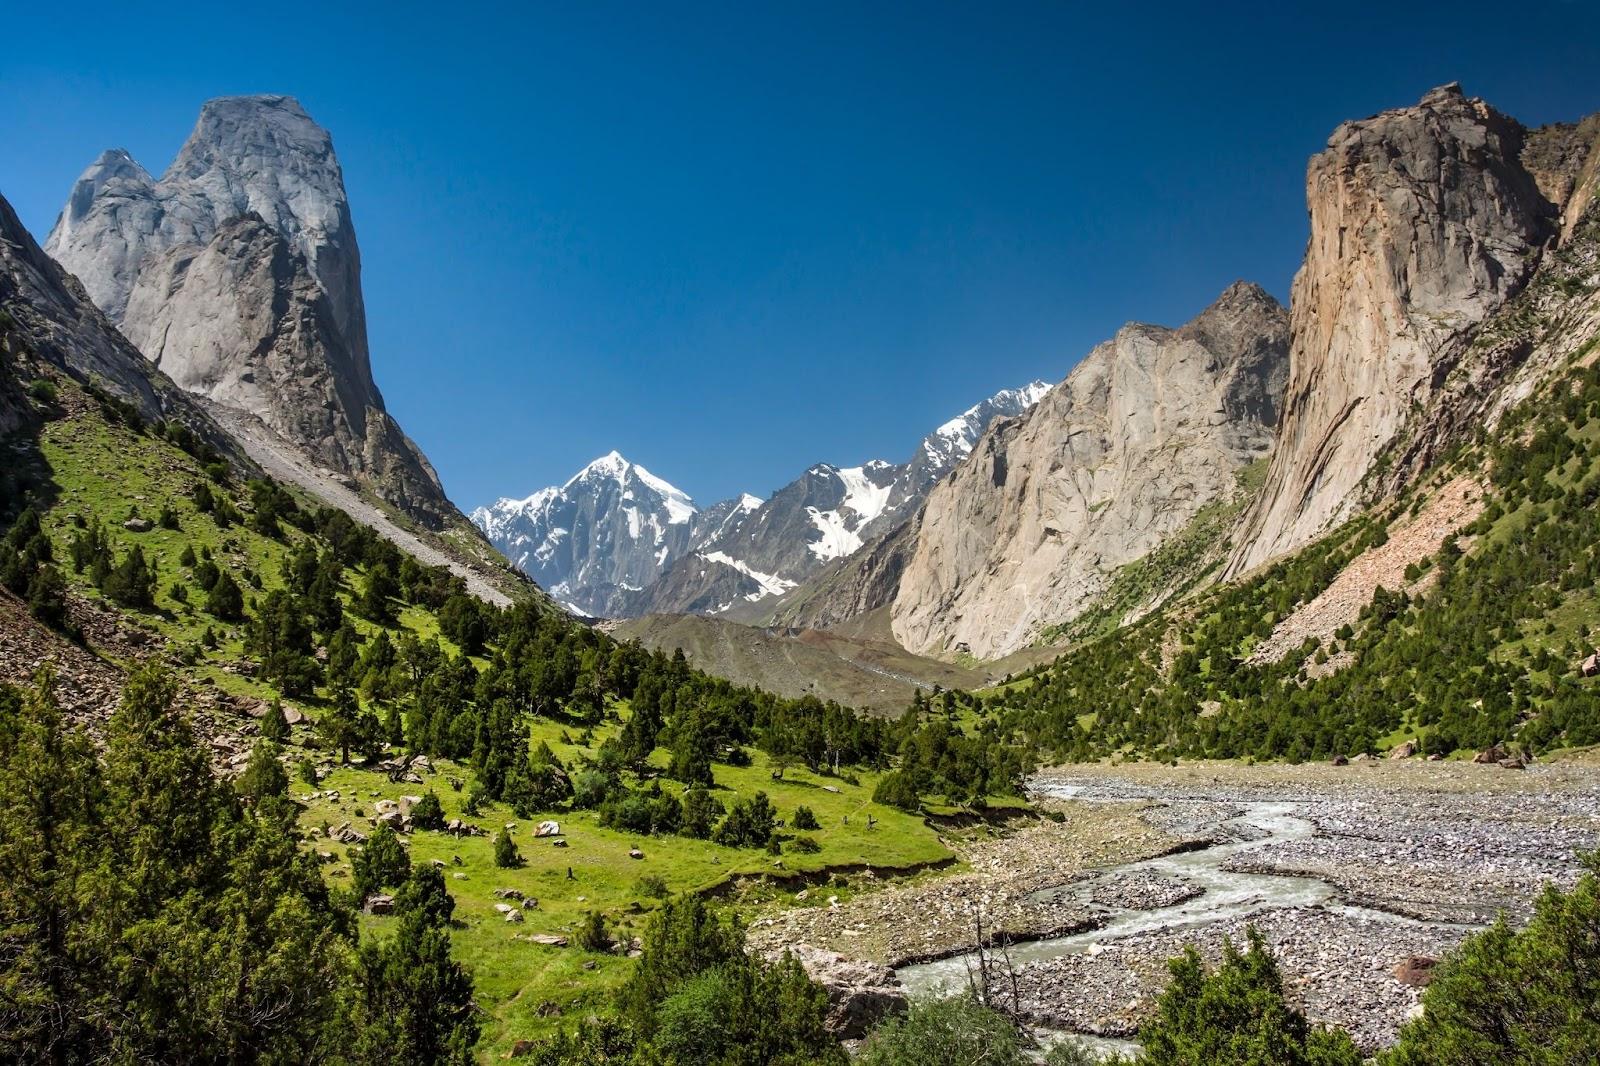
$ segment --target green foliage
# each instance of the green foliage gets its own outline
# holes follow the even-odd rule
[[[827,1002],[826,991],[813,983],[792,956],[770,965],[745,954],[742,928],[733,916],[719,913],[700,897],[686,896],[668,902],[651,918],[639,963],[618,994],[618,1006],[635,1044],[632,1058],[618,1057],[614,1060],[681,1066],[765,1066],[771,1064],[842,1066],[847,1060],[824,1026]]]
[[[1521,931],[1513,931],[1503,918],[1491,928],[1471,938],[1439,966],[1423,998],[1424,1014],[1403,1029],[1398,1046],[1380,1059],[1384,1066],[1468,1066],[1479,1063],[1508,1062],[1537,1066],[1600,1061],[1600,855],[1586,858],[1586,873],[1569,893],[1548,884],[1536,903],[1533,919]]]
[[[216,618],[226,621],[236,621],[243,617],[244,605],[242,592],[231,574],[226,571],[219,571],[208,589],[205,604],[205,610]]]
[[[986,1066],[1021,1066],[1028,1062],[1018,1030],[1008,1018],[967,995],[931,998],[913,1003],[905,1015],[887,1020],[873,1032],[855,1061],[859,1066],[966,1066],[971,1063]]]
[[[352,856],[352,887],[359,900],[388,887],[396,887],[402,884],[411,873],[410,858],[392,828],[383,823],[375,828],[366,841]]]
[[[1157,1001],[1156,1016],[1141,1028],[1142,1058],[1149,1066],[1210,1066],[1219,1062],[1245,1066],[1359,1066],[1362,1057],[1343,1031],[1313,1030],[1302,1015],[1284,1002],[1281,977],[1269,948],[1253,926],[1248,932],[1248,950],[1242,953],[1229,941],[1224,942],[1221,965],[1209,971],[1192,945],[1169,964],[1172,980]]]
[[[235,783],[236,789],[242,797],[258,807],[269,799],[287,799],[288,776],[280,760],[280,748],[270,739],[261,739],[253,748],[249,762]]]
[[[494,860],[497,867],[509,869],[521,866],[524,861],[509,832],[503,831],[496,834],[494,842]]]
[[[776,827],[776,812],[765,792],[758,792],[748,800],[736,801],[712,836],[716,843],[731,847],[766,847],[773,840]]]
[[[791,821],[792,827],[798,830],[819,830],[820,826],[814,813],[809,807],[802,805],[797,807]]]
[[[0,979],[0,1044],[13,1061],[262,1063],[441,1061],[433,1054],[397,1060],[393,1017],[425,1029],[467,1002],[471,983],[409,982],[399,996],[387,993],[412,966],[366,964],[373,960],[421,958],[448,970],[449,938],[441,933],[423,953],[406,933],[356,954],[355,927],[281,817],[266,817],[242,807],[212,772],[208,756],[173,703],[177,687],[170,677],[148,668],[134,672],[106,729],[103,762],[86,736],[67,727],[46,682],[26,695],[0,688]],[[455,1047],[468,1048],[477,1032],[470,1021],[452,1031]]]
[[[921,799],[910,773],[896,770],[884,775],[874,791],[873,798],[875,802],[910,812],[914,812],[920,809]]]
[[[574,941],[578,947],[586,951],[604,953],[611,949],[611,939],[604,916],[600,911],[590,910],[585,915],[574,935]]]
[[[442,828],[445,820],[442,806],[437,794],[430,789],[422,797],[411,809],[410,815],[415,826],[422,829],[437,830]]]

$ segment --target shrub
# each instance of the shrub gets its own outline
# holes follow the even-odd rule
[[[1169,963],[1171,982],[1158,999],[1156,1016],[1139,1031],[1146,1062],[1163,1066],[1206,1066],[1216,1063],[1261,1061],[1259,1049],[1274,1048],[1271,1061],[1282,1066],[1360,1066],[1361,1055],[1343,1031],[1313,1030],[1303,1015],[1285,1003],[1277,963],[1258,930],[1252,926],[1248,932],[1248,950],[1242,954],[1230,941],[1224,940],[1222,962],[1209,972],[1193,945]]]
[[[915,812],[921,807],[921,800],[915,785],[909,776],[902,771],[891,771],[880,780],[872,795],[875,802],[910,812]]]
[[[1600,1061],[1600,1015],[1594,1010],[1600,996],[1600,853],[1585,857],[1586,872],[1569,893],[1548,885],[1535,904],[1534,918],[1520,931],[1513,931],[1503,918],[1492,927],[1472,937],[1439,967],[1423,998],[1424,1015],[1406,1026],[1395,1049],[1380,1060],[1386,1066],[1450,1066],[1454,1064],[1511,1062],[1536,1066]]]
[[[494,843],[494,860],[497,867],[502,868],[516,868],[522,866],[524,861],[508,831],[502,831],[496,835]]]
[[[430,790],[411,808],[410,814],[414,825],[420,828],[435,830],[439,829],[445,824],[442,805],[436,793]]]
[[[814,838],[806,836],[797,836],[790,842],[789,846],[793,851],[803,854],[814,854],[821,851],[822,847]]]
[[[792,821],[793,828],[800,830],[820,830],[820,825],[813,811],[809,807],[801,805],[796,808]]]
[[[590,910],[583,918],[574,937],[574,942],[584,950],[594,952],[610,952],[611,940],[602,912]]]
[[[983,1005],[970,995],[915,1001],[904,1016],[888,1019],[871,1034],[856,1062],[857,1066],[961,1066],[968,1063],[982,1063],[986,1066],[1022,1066],[1027,1062],[1018,1030],[1005,1016]]]

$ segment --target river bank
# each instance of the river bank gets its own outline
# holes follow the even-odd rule
[[[977,959],[970,954],[978,924],[1016,934],[1002,961],[1006,993],[1030,1022],[1049,1028],[1117,1037],[1134,1033],[1166,981],[1166,961],[1191,942],[1210,959],[1219,956],[1224,936],[1240,942],[1253,924],[1276,951],[1289,997],[1315,1021],[1347,1027],[1368,1052],[1389,1044],[1421,998],[1416,973],[1501,912],[1519,922],[1544,882],[1570,886],[1581,872],[1577,855],[1600,845],[1600,767],[1576,762],[1507,770],[1498,767],[1414,761],[1327,766],[1143,765],[1072,768],[1040,774],[1032,783],[1041,806],[1062,812],[1072,830],[1060,833],[1018,831],[975,845],[963,873],[858,897],[847,904],[765,918],[752,937],[823,944],[845,954],[891,962],[910,993],[965,985]]]

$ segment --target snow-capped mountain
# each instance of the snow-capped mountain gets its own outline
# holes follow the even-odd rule
[[[503,498],[472,513],[471,518],[506,557],[564,603],[592,616],[616,613],[622,600],[655,581],[692,543],[701,513],[687,494],[614,451],[594,461],[561,486],[542,489],[523,499]],[[724,522],[733,509],[718,515]]]
[[[832,561],[852,554],[876,537],[896,527],[919,508],[928,491],[966,457],[991,421],[1024,413],[1049,391],[1047,383],[1035,382],[1021,388],[1002,391],[949,420],[924,439],[908,462],[897,465],[876,459],[857,467],[815,466],[759,506],[728,518],[717,535],[697,538],[694,546],[660,580],[627,598],[627,613],[724,613],[779,597]]]
[[[899,465],[876,459],[851,468],[818,463],[765,501],[747,493],[700,510],[685,493],[614,452],[595,461],[561,487],[546,488],[524,499],[504,499],[472,513],[472,519],[510,560],[568,606],[590,615],[612,617],[658,612],[719,614],[776,599],[832,561],[850,555],[915,512],[931,487],[969,454],[982,432],[994,419],[1022,414],[1050,388],[1037,381],[1023,388],[1003,390],[929,433],[909,460]]]

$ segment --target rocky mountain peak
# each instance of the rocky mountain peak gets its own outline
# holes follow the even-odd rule
[[[1425,406],[1443,373],[1460,358],[1478,325],[1522,288],[1559,230],[1559,212],[1521,161],[1526,130],[1453,83],[1427,93],[1419,104],[1341,125],[1307,168],[1307,195],[1311,233],[1303,266],[1293,282],[1291,372],[1282,425],[1261,496],[1247,517],[1227,572],[1235,574],[1304,544],[1363,504],[1362,487],[1379,456],[1398,436],[1413,411]]]
[[[445,496],[432,467],[386,411],[372,374],[360,277],[360,258],[342,175],[330,137],[291,96],[256,94],[207,101],[186,143],[158,181],[121,149],[105,152],[79,177],[47,241],[46,251],[81,280],[89,295],[137,348],[182,387],[206,397],[237,416],[253,417],[316,466],[361,483],[430,527],[464,521]]]
[[[1234,284],[1193,320],[1178,329],[1131,323],[1088,354],[1065,380],[1019,417],[992,422],[966,461],[931,489],[910,542],[881,551],[888,573],[901,568],[891,607],[891,629],[905,648],[925,654],[999,657],[1027,644],[1047,626],[1067,622],[1091,606],[1119,568],[1145,556],[1186,526],[1205,506],[1234,496],[1237,471],[1268,452],[1287,370],[1288,329],[1286,311],[1258,286]]]

